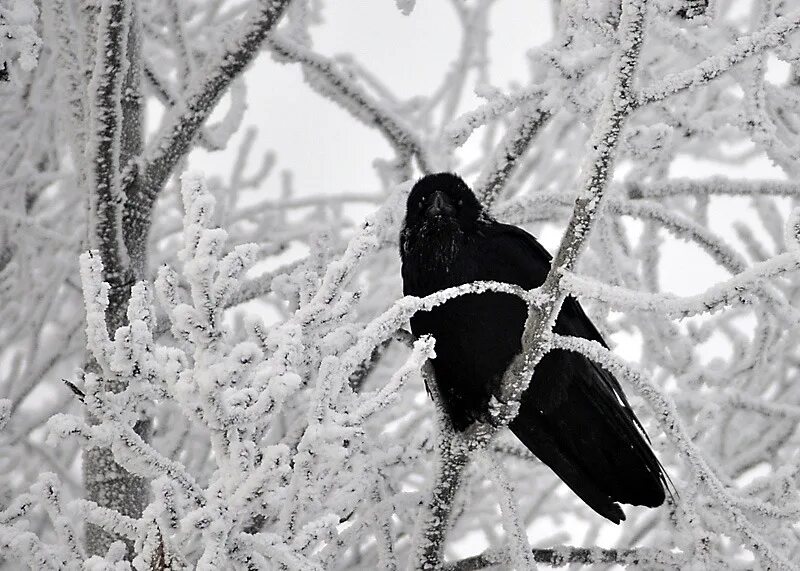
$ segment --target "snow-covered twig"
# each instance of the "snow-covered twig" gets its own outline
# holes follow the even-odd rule
[[[538,102],[547,93],[542,87],[537,86],[523,90],[519,93],[510,95],[494,95],[485,103],[474,109],[461,115],[449,123],[442,133],[442,137],[446,144],[453,148],[463,145],[473,132],[503,114],[507,114],[524,105]]]
[[[544,125],[550,117],[549,113],[540,109],[536,106],[526,105],[519,110],[507,132],[496,148],[492,158],[476,183],[476,194],[486,208],[490,208],[496,198],[503,188],[507,180],[511,177],[520,158],[527,150],[536,134]]]
[[[509,545],[509,560],[516,569],[530,569],[535,567],[535,559],[532,555],[526,532],[517,509],[517,504],[514,497],[512,488],[504,468],[492,454],[484,454],[481,458],[490,470],[491,477],[500,497],[500,504],[503,515],[503,522],[506,527],[505,532]]]
[[[785,16],[778,17],[768,26],[752,34],[738,38],[735,42],[720,53],[709,57],[690,69],[668,75],[655,83],[640,90],[631,105],[639,107],[656,102],[687,89],[691,89],[704,84],[720,76],[729,69],[750,57],[781,44],[787,35],[795,31],[800,25],[800,11],[795,11]]]
[[[568,272],[564,272],[561,283],[563,288],[577,297],[601,300],[619,309],[630,310],[656,311],[665,316],[673,318],[680,318],[715,311],[725,306],[739,305],[751,302],[745,295],[758,290],[761,283],[777,276],[800,269],[800,260],[796,254],[792,252],[780,255],[755,265],[736,275],[727,281],[716,284],[700,294],[683,297],[679,297],[667,294],[658,294],[631,291],[618,286],[608,285],[587,277]]]

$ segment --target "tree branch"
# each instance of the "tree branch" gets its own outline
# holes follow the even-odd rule
[[[605,549],[597,547],[588,548],[567,546],[560,546],[546,549],[538,548],[532,549],[532,557],[535,563],[556,567],[561,567],[573,564],[587,565],[606,564],[616,564],[624,566],[640,566],[658,564],[665,566],[678,568],[685,561],[677,554],[671,552],[648,548],[628,549]],[[477,571],[485,568],[503,566],[509,564],[506,556],[495,551],[488,551],[479,555],[463,559],[449,564],[444,567],[444,571]]]
[[[168,109],[174,109],[178,104],[178,102],[164,82],[158,77],[153,69],[145,63],[142,70],[143,75],[150,85],[159,101]],[[204,148],[208,150],[218,150],[210,141],[205,128],[201,128],[197,136],[198,143]]]
[[[134,164],[127,165],[124,181],[125,189],[130,186],[135,177],[144,175],[143,195],[150,201],[154,200],[180,159],[188,152],[195,137],[230,84],[255,58],[268,33],[278,22],[290,0],[257,0],[255,9],[242,25],[240,35],[229,42],[214,64],[210,65],[202,75],[204,79],[187,96],[184,110],[174,116],[157,137],[157,142],[145,157],[141,168]]]
[[[435,482],[429,502],[421,512],[417,522],[414,554],[409,561],[414,561],[414,569],[434,570],[442,569],[443,559],[443,548],[449,526],[454,497],[461,485],[465,469],[470,459],[470,452],[467,441],[460,435],[456,434],[441,411],[440,416],[445,420],[438,423],[440,427],[436,443],[437,456],[434,475]],[[433,384],[434,377],[430,376],[428,382],[429,389]]]
[[[464,113],[449,123],[443,130],[441,138],[449,147],[454,148],[462,146],[472,134],[476,130],[501,115],[509,113],[526,104],[540,101],[547,93],[541,86],[537,85],[511,95],[496,95],[483,104],[470,111]]]
[[[635,96],[634,107],[640,107],[658,101],[687,89],[691,89],[709,82],[748,58],[782,43],[787,35],[800,27],[800,9],[786,16],[776,18],[772,24],[754,33],[739,38],[720,54],[711,56],[695,66],[685,71],[669,74],[654,84],[640,90]]]
[[[499,396],[500,406],[492,411],[497,424],[504,427],[516,416],[519,399],[528,386],[535,366],[548,350],[552,327],[565,296],[560,286],[562,272],[571,270],[585,246],[591,229],[596,219],[608,180],[613,171],[614,155],[622,127],[632,108],[632,82],[643,38],[646,7],[646,0],[628,0],[623,3],[623,12],[618,32],[620,36],[619,45],[610,66],[608,83],[604,100],[599,110],[591,141],[591,149],[583,169],[584,174],[583,191],[576,200],[573,213],[549,272],[541,289],[541,304],[536,311],[529,312],[522,338],[522,351],[512,362],[503,377]]]
[[[657,311],[664,316],[675,318],[682,318],[714,311],[727,305],[737,305],[748,302],[745,294],[758,295],[762,281],[800,269],[800,260],[795,252],[788,252],[757,264],[737,274],[727,281],[716,284],[700,294],[682,297],[666,294],[656,294],[647,292],[630,290],[622,287],[605,284],[593,279],[566,271],[562,278],[562,285],[565,290],[578,297],[601,300],[612,305],[616,308],[627,310]]]
[[[520,110],[501,141],[497,146],[488,168],[481,175],[479,180],[476,184],[478,198],[486,208],[490,208],[494,201],[516,169],[519,160],[526,152],[538,132],[546,123],[550,117],[550,113],[541,109],[536,104],[523,106]]]
[[[119,284],[128,266],[127,253],[123,250],[122,223],[122,210],[124,199],[118,180],[122,124],[121,92],[126,70],[126,48],[129,19],[127,3],[122,0],[108,0],[101,6],[96,63],[90,86],[91,98],[90,102],[91,134],[89,141],[88,159],[90,163],[90,177],[91,239],[97,246],[103,260],[107,279],[112,284]]]
[[[406,126],[402,120],[376,102],[365,92],[341,73],[331,61],[283,37],[273,35],[268,41],[273,52],[288,60],[302,64],[306,70],[316,75],[324,81],[324,85],[311,84],[314,89],[325,96],[330,96],[357,119],[371,126],[375,126],[398,152],[401,163],[406,163],[415,156],[421,170],[426,174],[432,171],[422,143],[410,127]]]
[[[622,191],[631,199],[656,198],[664,198],[674,196],[692,196],[696,197],[714,195],[753,196],[760,195],[783,196],[800,196],[800,185],[795,181],[767,180],[737,180],[724,177],[712,177],[705,179],[686,179],[682,178],[662,180],[645,183],[633,180],[622,183]]]

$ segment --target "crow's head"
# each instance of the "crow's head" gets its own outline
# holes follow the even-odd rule
[[[469,231],[475,226],[483,212],[482,206],[473,193],[462,179],[453,173],[438,173],[425,176],[416,183],[411,192],[407,202],[406,227],[410,229],[418,229],[424,227],[457,227],[462,231]]]

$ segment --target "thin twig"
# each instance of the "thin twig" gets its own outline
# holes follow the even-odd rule
[[[509,127],[506,134],[498,145],[486,171],[482,173],[479,180],[476,184],[476,194],[486,209],[490,207],[516,169],[519,161],[531,145],[536,135],[547,122],[551,115],[534,104],[530,104],[520,109],[517,116]]]

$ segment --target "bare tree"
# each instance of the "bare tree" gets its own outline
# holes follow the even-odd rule
[[[786,1],[611,0],[552,2],[553,38],[529,52],[528,82],[508,89],[494,84],[490,34],[499,0],[451,1],[461,38],[456,58],[436,89],[406,101],[352,56],[324,54],[312,42],[327,13],[323,2],[308,0],[167,0],[9,0],[0,6],[0,124],[0,380],[0,566],[42,569],[398,569],[530,568],[536,565],[618,564],[651,568],[796,568],[800,553],[798,334],[797,271],[800,267],[800,189],[799,8]],[[582,352],[620,377],[678,491],[673,502],[659,510],[627,509],[628,521],[614,534],[505,431],[538,360],[552,348]],[[400,297],[397,238],[410,182],[420,174],[451,168],[466,176],[494,216],[539,232],[561,232],[552,270],[542,287],[529,292],[501,283],[473,283],[422,298]],[[295,191],[290,172],[271,177],[281,150],[254,158],[257,131],[241,128],[249,66],[264,51],[275,65],[298,66],[308,87],[387,140],[390,156],[362,158],[380,181],[370,193]],[[491,290],[520,295],[531,307],[520,353],[505,372],[493,426],[478,424],[455,434],[436,402],[435,380],[427,361],[435,352],[435,339],[413,339],[404,330],[410,316],[460,295]],[[567,294],[587,300],[594,318],[630,359],[585,340],[554,335],[551,326]],[[671,293],[670,258],[680,241],[692,245],[692,258],[720,278],[686,296]],[[228,179],[210,179],[185,168],[193,150],[222,151],[239,132]],[[738,167],[766,158],[774,164],[774,178],[735,177]],[[415,1],[397,1],[397,18],[416,17]],[[679,173],[685,156],[704,166],[690,179]],[[220,123],[209,120],[225,94],[231,101]],[[356,203],[373,204],[372,214],[354,224]],[[156,105],[163,116],[155,128],[144,123]],[[730,221],[730,203],[747,216]],[[425,375],[434,397],[432,405],[420,380]],[[695,269],[678,279],[692,284]]]

